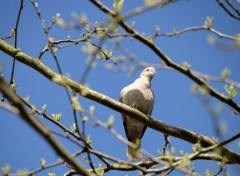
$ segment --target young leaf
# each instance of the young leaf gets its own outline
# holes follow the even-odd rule
[[[230,99],[234,98],[237,94],[238,93],[238,89],[236,88],[235,90],[234,84],[227,85],[227,83],[224,87],[225,91],[227,92]]]
[[[73,109],[81,112],[82,110],[83,112],[83,109],[80,104],[78,100],[78,96],[75,96],[71,98],[72,100],[72,107]]]
[[[204,21],[204,26],[208,28],[211,28],[213,23],[213,18],[208,16],[207,15],[205,22]]]
[[[16,37],[15,36],[15,30],[13,29],[11,29],[10,36],[12,38]]]
[[[89,107],[89,112],[92,117],[94,115],[95,105],[94,107],[93,105]]]
[[[115,0],[113,4],[114,12],[115,10],[116,15],[119,15],[122,9],[122,8],[124,1],[125,0]]]
[[[5,165],[1,167],[2,172],[3,176],[5,175],[9,175],[8,174],[10,170],[10,165],[6,164]]]
[[[46,111],[47,105],[45,103],[42,107],[42,112],[45,113]]]
[[[155,34],[158,35],[160,34],[160,28],[157,24],[155,27]]]
[[[44,166],[46,163],[46,159],[42,158],[40,160],[41,166]]]
[[[182,64],[184,68],[185,67],[187,69],[188,69],[192,66],[186,61],[185,60]]]
[[[28,102],[30,98],[30,96],[28,94],[24,99],[24,101]]]
[[[83,122],[87,122],[88,121],[88,117],[86,116],[85,115],[82,119]]]
[[[108,128],[111,128],[114,122],[114,115],[110,115],[108,120],[106,124]]]
[[[74,133],[75,131],[76,133],[77,127],[76,123],[73,123],[71,127],[71,129]]]
[[[62,113],[57,114],[53,113],[52,115],[55,120],[59,122],[61,120],[62,114]]]
[[[86,24],[85,29],[88,34],[91,33],[89,24]]]
[[[231,71],[227,68],[226,68],[222,70],[221,74],[221,78],[224,80],[228,78],[231,74]]]
[[[89,144],[91,144],[92,140],[91,139],[91,135],[89,135],[86,139],[86,143]]]

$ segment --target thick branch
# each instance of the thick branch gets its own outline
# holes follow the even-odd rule
[[[72,90],[73,92],[77,93],[86,98],[94,101],[104,105],[112,109],[125,114],[130,115],[140,121],[145,123],[149,127],[158,131],[184,140],[194,144],[200,141],[202,147],[208,147],[217,143],[208,137],[203,135],[198,134],[194,132],[179,128],[167,125],[148,116],[147,116],[136,109],[132,108],[113,99],[103,94],[97,92],[79,84],[79,83],[73,81],[67,78],[56,73],[45,65],[40,61],[31,57],[15,48],[10,45],[4,41],[0,39],[0,49],[7,54],[14,58],[14,57],[19,61],[32,68],[40,73],[50,80],[55,82],[60,85]],[[221,150],[216,150],[215,152],[221,155],[226,157],[230,162],[236,163],[240,163],[240,155],[224,147],[220,147]]]
[[[76,169],[76,171],[77,171],[83,175],[90,175],[88,171],[73,157],[59,144],[51,134],[51,133],[47,127],[43,124],[35,117],[29,113],[27,111],[24,107],[21,101],[10,86],[6,83],[4,79],[0,76],[0,89],[4,96],[19,110],[19,114],[22,119],[24,120],[36,130],[49,144],[53,147],[55,151]]]
[[[95,5],[101,10],[111,17],[116,19],[119,25],[125,29],[128,33],[132,35],[132,37],[136,39],[148,47],[160,58],[164,61],[166,65],[176,70],[185,75],[192,80],[205,89],[210,95],[227,104],[235,110],[240,113],[240,106],[235,102],[231,99],[220,93],[215,89],[209,85],[202,79],[194,75],[189,69],[182,66],[176,63],[170,58],[162,51],[155,45],[153,41],[143,35],[140,34],[125,22],[122,18],[118,16],[111,10],[99,1],[97,0],[90,0],[90,2],[91,2]]]

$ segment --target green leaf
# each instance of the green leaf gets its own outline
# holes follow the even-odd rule
[[[225,91],[227,92],[230,99],[234,98],[237,94],[238,93],[238,89],[236,87],[236,90],[233,83],[229,85],[226,84],[224,87]]]
[[[53,39],[55,38],[49,37],[48,38],[48,42],[50,43],[54,43],[55,40]]]
[[[24,101],[28,102],[30,98],[30,96],[28,94],[24,99]]]
[[[100,163],[98,168],[96,168],[96,172],[98,176],[103,176],[104,174],[104,169]]]
[[[135,28],[134,27],[136,23],[135,21],[132,21],[131,26],[130,24],[131,28]]]
[[[71,127],[71,129],[74,133],[75,131],[76,133],[77,127],[76,123],[73,123]]]
[[[59,122],[61,120],[62,114],[62,113],[57,114],[53,113],[52,115],[55,120]]]
[[[89,107],[89,112],[92,117],[94,114],[95,108],[96,107],[92,105],[92,106]]]
[[[160,28],[157,24],[155,27],[155,34],[158,35],[160,34]]]
[[[198,93],[199,89],[199,85],[197,84],[193,84],[190,89],[191,93],[194,94]]]
[[[17,171],[18,176],[27,176],[28,174],[28,170],[26,169],[21,169]]]
[[[110,115],[108,120],[106,124],[108,128],[111,128],[114,123],[114,115]]]
[[[183,157],[181,164],[180,162],[180,167],[186,168],[185,167],[190,165],[191,161],[189,158],[189,155],[187,154],[186,153]]]
[[[56,18],[60,18],[61,14],[60,13],[56,13]]]
[[[8,175],[10,170],[10,165],[9,164],[5,164],[5,165],[1,167],[2,173],[3,176],[6,175]]]
[[[170,154],[174,156],[176,154],[175,147],[171,147],[170,150]]]
[[[113,52],[111,48],[108,53],[108,57],[110,58],[111,57]]]
[[[239,33],[235,39],[236,44],[239,48],[240,46],[240,35]]]
[[[66,26],[64,20],[61,18],[56,18],[56,24],[61,27],[64,28]]]
[[[45,103],[42,107],[42,113],[45,113],[46,111],[47,105]]]
[[[40,160],[41,166],[44,166],[46,163],[46,159],[42,158]]]
[[[91,33],[89,24],[86,24],[85,29],[88,34]]]
[[[213,23],[214,18],[212,17],[207,16],[205,22],[204,21],[204,26],[208,28],[211,28]]]
[[[36,1],[34,4],[35,8],[38,8],[38,4],[39,5]]]
[[[193,151],[196,152],[200,150],[201,146],[201,144],[199,140],[197,143],[192,146]]]
[[[179,151],[180,156],[184,156],[184,151],[182,150]]]
[[[10,37],[13,38],[15,37],[15,30],[13,29],[11,29],[10,33]]]
[[[231,75],[231,71],[227,68],[226,68],[222,70],[221,74],[221,78],[224,80],[225,80]]]
[[[115,0],[113,4],[114,12],[115,10],[116,15],[119,15],[122,9],[122,8],[124,1],[125,0]]]
[[[155,1],[151,0],[144,0],[144,2],[146,5],[150,5]]]
[[[205,176],[211,176],[210,170],[208,168],[205,172]]]
[[[187,69],[188,69],[192,66],[186,61],[185,60],[182,64],[183,67]]]
[[[48,176],[56,176],[56,174],[52,172],[50,172],[49,171]]]
[[[91,144],[92,140],[91,139],[91,135],[89,135],[86,139],[86,143],[89,144]]]
[[[72,108],[75,110],[82,112],[83,110],[83,109],[80,104],[78,100],[78,96],[75,96],[71,98],[72,100]]]
[[[82,119],[83,122],[87,122],[89,120],[87,116],[84,116]]]

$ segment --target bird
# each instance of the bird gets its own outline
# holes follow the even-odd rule
[[[141,73],[139,78],[138,78],[132,83],[125,87],[121,90],[119,100],[120,102],[137,109],[143,113],[149,116],[151,116],[154,104],[154,94],[151,88],[151,81],[155,74],[156,74],[156,70],[152,67],[145,67]],[[130,116],[123,114],[121,114],[124,128],[128,141],[136,145],[132,148],[129,144],[127,147],[127,155],[129,159],[130,160],[134,160],[141,159],[141,140],[146,130],[147,126],[143,123]]]

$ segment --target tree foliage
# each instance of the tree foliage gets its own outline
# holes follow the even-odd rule
[[[190,59],[178,60],[186,55],[183,54],[176,58],[171,52],[171,48],[165,48],[161,40],[176,40],[190,33],[187,43],[194,46],[193,37],[207,36],[207,45],[221,54],[223,51],[228,53],[239,54],[240,42],[240,34],[235,31],[231,34],[225,34],[221,29],[215,28],[215,18],[207,15],[198,26],[188,26],[179,30],[173,27],[172,31],[163,33],[164,26],[157,22],[158,17],[151,15],[154,25],[145,24],[144,32],[134,19],[143,18],[145,14],[157,10],[155,14],[164,15],[164,9],[167,8],[172,10],[181,5],[187,6],[190,2],[166,0],[146,0],[141,3],[127,2],[123,0],[116,0],[109,5],[109,2],[90,0],[84,3],[91,5],[93,11],[80,15],[76,12],[71,12],[71,21],[58,12],[50,18],[41,7],[41,1],[31,0],[20,0],[17,12],[15,22],[9,21],[14,27],[1,33],[0,46],[1,53],[0,57],[8,56],[8,60],[12,61],[12,66],[6,65],[0,60],[0,89],[2,97],[0,105],[0,113],[9,111],[29,125],[49,144],[50,148],[61,158],[50,164],[46,156],[39,158],[39,163],[34,169],[28,170],[19,168],[17,172],[11,170],[11,163],[2,164],[2,175],[35,175],[47,172],[49,176],[56,175],[54,168],[61,165],[60,174],[71,175],[77,174],[86,175],[96,175],[131,173],[142,175],[167,175],[179,173],[186,175],[227,175],[237,173],[239,169],[240,159],[239,148],[236,144],[240,136],[239,129],[234,129],[221,122],[221,115],[227,116],[223,120],[239,123],[239,115],[240,111],[238,90],[240,87],[239,78],[231,79],[234,71],[226,66],[215,76],[208,72],[195,70],[197,66],[192,64]],[[201,127],[201,132],[183,128],[174,123],[170,125],[161,120],[161,108],[156,107],[156,117],[151,117],[131,107],[121,103],[112,95],[114,84],[122,81],[116,77],[111,78],[112,74],[117,75],[124,73],[135,77],[135,73],[147,66],[153,66],[160,71],[166,70],[177,75],[191,81],[191,87],[188,96],[195,97],[202,102],[201,106],[207,113],[203,114],[210,120],[203,123],[212,122],[212,132],[205,133],[205,126]],[[139,161],[128,161],[124,154],[117,153],[113,155],[108,151],[98,150],[100,145],[113,145],[107,149],[118,151],[117,146],[133,145],[119,131],[115,124],[121,121],[119,113],[129,115],[144,123],[157,134],[152,139],[148,139],[148,146],[154,141],[156,136],[163,141],[154,151],[150,151],[146,148],[143,149],[143,159]],[[30,73],[39,73],[39,79],[49,80],[52,84],[45,82],[47,87],[56,87],[65,89],[56,95],[60,98],[52,101],[55,105],[49,106],[48,102],[56,88],[50,89],[47,95],[41,92],[25,96],[21,87],[26,79],[17,77],[22,74],[17,68],[19,64],[24,65],[26,70]],[[24,12],[30,10],[42,32],[40,41],[42,48],[35,48],[33,53],[30,48],[34,45],[24,43],[24,39],[21,22],[25,20]],[[222,15],[229,16],[231,23],[238,24],[240,19],[239,2],[225,1],[216,0],[215,4]],[[96,82],[102,78],[94,71],[99,64],[103,64],[99,73],[111,73],[103,76],[112,81],[103,83],[106,89],[104,93],[88,84],[91,79]],[[154,64],[150,58],[144,59],[135,54],[131,45],[136,45],[137,50],[146,50],[154,60]],[[94,11],[103,12],[104,20],[88,18]],[[180,101],[173,92],[162,92],[172,101],[176,102]],[[109,132],[116,142],[107,142]],[[180,147],[171,140],[176,138],[181,141]],[[186,142],[191,149],[180,148]],[[183,82],[174,87],[178,88],[186,86]],[[38,80],[34,80],[28,85],[38,84]],[[82,76],[78,77],[79,72],[70,72],[77,68]],[[81,56],[81,65],[77,62],[80,52]],[[68,108],[70,113],[65,113],[62,108]],[[69,65],[62,64],[62,57],[66,58],[65,63]],[[155,96],[160,94],[160,90],[155,90]],[[166,84],[157,80],[154,84]],[[201,110],[196,109],[196,118]],[[65,55],[64,51],[67,51],[73,55]],[[172,106],[170,110],[175,111],[177,107]],[[20,49],[23,44],[29,48]],[[184,112],[176,118],[183,118]],[[184,51],[187,53],[196,46]],[[218,169],[212,170],[209,164]],[[110,113],[106,111],[106,107],[111,109]],[[156,102],[165,100],[156,98]],[[97,135],[99,127],[102,133]],[[98,111],[100,103],[102,110]],[[189,104],[189,111],[193,107]],[[65,35],[66,32],[74,35]],[[76,73],[71,75],[65,73]],[[76,59],[72,58],[76,54]]]

